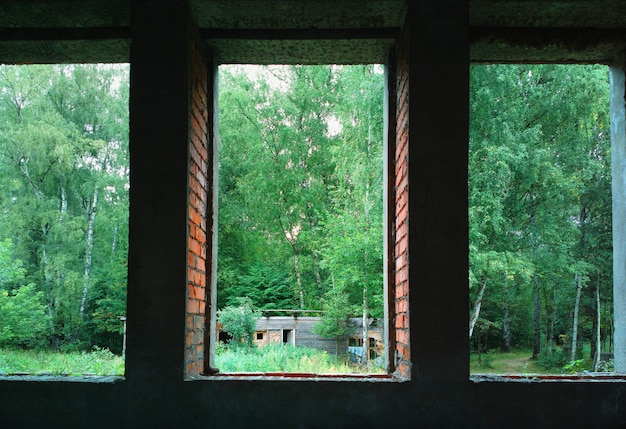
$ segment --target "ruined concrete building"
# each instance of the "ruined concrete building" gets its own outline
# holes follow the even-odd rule
[[[53,0],[0,1],[0,63],[130,62],[131,66],[130,130],[131,189],[126,368],[125,377],[80,381],[72,380],[35,381],[6,378],[0,380],[0,428],[48,427],[52,428],[283,427],[313,428],[380,427],[487,428],[622,427],[626,426],[626,383],[620,380],[550,381],[473,380],[469,376],[467,173],[468,123],[468,67],[471,62],[531,62],[604,63],[612,66],[612,129],[617,174],[625,170],[624,49],[626,45],[626,3],[620,0]],[[229,379],[211,376],[214,316],[214,188],[217,162],[215,108],[217,90],[216,67],[222,63],[384,63],[387,67],[387,268],[388,377],[369,381],[349,379]],[[622,329],[624,300],[621,284],[626,280],[623,180],[614,185],[616,308],[616,331]],[[616,368],[626,373],[624,338],[623,333],[616,333]],[[189,223],[206,233],[189,236]],[[202,204],[188,205],[191,195]]]

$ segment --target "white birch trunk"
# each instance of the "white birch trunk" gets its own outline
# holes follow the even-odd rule
[[[578,326],[578,318],[579,312],[580,300],[582,289],[582,276],[579,272],[575,276],[575,280],[577,288],[576,298],[575,302],[573,322],[572,338],[571,357],[570,361],[574,361],[576,357],[577,342]]]
[[[294,245],[293,247],[294,255],[294,269],[295,269],[297,289],[300,303],[300,309],[304,309],[305,305],[304,304],[304,294],[302,286],[302,281],[299,263],[299,257]]]
[[[68,206],[67,195],[66,190],[64,186],[61,186],[61,200],[60,213],[59,218],[60,222],[63,222]]]
[[[595,331],[596,337],[596,346],[594,359],[593,372],[598,371],[600,363],[601,349],[601,331],[600,327],[601,319],[600,294],[599,283],[596,288],[596,333]]]
[[[117,245],[118,239],[119,228],[117,224],[114,227],[112,243],[111,248],[111,259],[113,260],[114,257],[117,249]]]
[[[487,283],[486,277],[484,277],[480,289],[474,303],[474,309],[472,315],[470,319],[469,328],[469,339],[473,338],[472,337],[474,328],[479,316],[483,298]]]
[[[368,305],[367,294],[368,290],[366,285],[363,290],[363,303],[362,324],[363,326],[362,331],[363,347],[362,351],[361,364],[365,366],[368,362],[369,354],[369,343],[368,330],[369,326],[368,313]]]
[[[95,188],[91,207],[88,213],[88,225],[86,235],[86,246],[85,263],[84,278],[82,296],[79,314],[80,318],[82,319],[84,315],[86,300],[90,285],[90,276],[92,263],[93,247],[94,229],[98,198],[98,187]]]

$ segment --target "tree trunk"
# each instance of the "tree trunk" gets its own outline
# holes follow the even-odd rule
[[[474,309],[472,315],[470,319],[469,328],[469,339],[471,340],[473,334],[474,328],[479,317],[481,307],[482,303],[483,297],[487,283],[487,279],[486,276],[482,278],[482,282],[477,296],[474,303]]]
[[[86,234],[86,244],[85,263],[83,287],[79,316],[81,320],[83,319],[87,296],[90,285],[90,276],[92,264],[94,230],[98,199],[98,188],[96,187],[90,207],[88,211],[88,224]]]
[[[536,274],[535,274],[533,279],[534,283],[534,309],[533,313],[534,327],[534,331],[533,352],[532,359],[536,359],[541,351],[541,335],[540,306],[539,281]]]
[[[118,236],[119,232],[119,228],[117,224],[115,224],[113,234],[113,236],[111,248],[111,258],[113,259],[117,250]]]
[[[533,275],[534,294],[533,299],[533,332],[534,336],[533,343],[533,352],[532,359],[537,359],[541,351],[541,309],[539,279],[536,271]],[[530,217],[532,252],[532,260],[535,264],[537,260],[537,252],[538,246],[536,230],[535,208],[535,196],[530,192],[531,210]]]
[[[509,298],[508,289],[508,274],[505,270],[504,277],[504,292],[503,315],[503,351],[509,353],[511,348],[511,335],[509,313],[509,309],[508,302]]]
[[[61,198],[60,213],[59,218],[60,222],[64,221],[65,214],[67,213],[68,203],[66,190],[64,186],[61,186]]]
[[[601,314],[600,293],[600,289],[599,278],[596,288],[596,316],[595,323],[596,327],[595,332],[595,349],[593,371],[598,371],[600,362],[601,350],[601,333],[600,329],[601,323]]]
[[[300,309],[305,309],[304,298],[304,294],[302,286],[302,281],[300,268],[299,261],[299,256],[295,247],[292,244],[292,248],[294,253],[294,268],[296,276],[296,284],[298,296],[300,304]]]
[[[549,345],[548,350],[551,355],[554,349],[553,345],[554,339],[554,332],[557,314],[556,303],[556,288],[553,284],[552,291],[552,313],[550,322],[549,337],[548,343]]]
[[[367,295],[368,289],[366,284],[363,290],[363,308],[362,319],[363,327],[362,331],[363,345],[363,351],[361,360],[361,364],[365,366],[368,362],[369,354],[369,345],[368,330],[369,326],[368,313],[368,304]]]
[[[579,314],[580,300],[582,289],[582,276],[579,272],[575,276],[575,281],[577,288],[576,298],[575,303],[573,321],[572,337],[571,358],[570,360],[572,361],[576,360],[577,343],[578,329],[578,318]]]
[[[313,264],[314,274],[317,287],[320,289],[322,288],[322,281],[320,272],[319,259],[319,252],[316,250],[312,252]]]
[[[322,281],[320,272],[319,259],[319,253],[316,249],[312,251],[313,267],[316,284],[318,289],[322,289]],[[308,220],[312,235],[316,235],[316,226],[317,224],[313,216],[312,204],[308,203],[307,204]]]

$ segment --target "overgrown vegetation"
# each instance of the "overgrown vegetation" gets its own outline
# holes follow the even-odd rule
[[[601,352],[610,352],[613,321],[611,203],[611,171],[608,68],[604,66],[542,65],[476,65],[471,67],[470,82],[469,193],[470,285],[469,334],[472,350],[493,361],[494,353],[525,349],[535,368],[559,373],[564,370],[599,369]],[[582,344],[590,345],[583,356]]]
[[[344,315],[328,312],[325,326],[339,328],[337,317],[356,316],[381,317],[383,313],[383,248],[382,213],[383,165],[383,72],[380,66],[318,66],[220,67],[220,150],[218,307],[237,305],[238,297],[249,297],[256,309],[297,309],[320,310],[341,304]],[[322,332],[334,338],[341,333],[339,329],[324,328]]]
[[[124,376],[124,361],[122,357],[114,354],[108,350],[95,347],[92,351],[72,352],[67,353],[42,350],[24,350],[0,349],[0,375],[20,374],[43,375],[84,375],[88,374],[99,375],[111,375]]]
[[[542,352],[537,359],[532,359],[532,348],[512,350],[508,352],[504,352],[494,349],[480,355],[473,353],[470,358],[470,373],[510,374],[576,374],[594,371],[594,362],[589,356],[589,348],[585,346],[585,350],[580,352],[580,358],[572,361],[568,360],[568,351],[558,348],[551,353]],[[596,372],[613,372],[613,361],[607,361],[602,363],[596,368]]]
[[[126,264],[128,244],[128,191],[129,187],[128,110],[129,74],[127,65],[34,65],[22,66],[0,65],[0,347],[43,350],[39,352],[2,352],[0,358],[5,362],[16,359],[20,371],[75,372],[71,369],[51,369],[46,362],[30,358],[45,355],[44,351],[90,351],[95,346],[121,353],[123,324],[118,320],[126,313]],[[65,355],[50,353],[50,358],[85,360],[94,353]],[[25,362],[31,362],[33,366],[27,369]]]
[[[227,306],[218,311],[217,318],[222,327],[223,331],[227,332],[232,337],[228,344],[229,348],[244,347],[251,348],[253,345],[256,323],[260,315],[252,307],[252,300],[247,297],[242,297],[237,300],[238,305],[234,306]]]
[[[488,360],[497,351],[528,349],[533,361],[555,371],[602,367],[600,352],[612,351],[612,272],[610,137],[608,107],[608,70],[603,66],[507,65],[472,66],[470,80],[469,191],[470,273],[470,347]],[[292,66],[251,69],[237,67],[220,71],[220,188],[218,308],[238,307],[240,297],[248,297],[253,308],[326,310],[318,333],[342,341],[345,317],[381,317],[383,313],[382,196],[383,68],[371,66]],[[128,65],[58,65],[54,66],[0,66],[0,347],[87,352],[95,347],[121,353],[123,324],[118,318],[125,316],[128,236]],[[251,342],[243,332],[234,336]]]
[[[327,352],[307,347],[298,347],[281,344],[277,344],[256,348],[243,348],[227,349],[220,344],[216,353],[216,365],[222,373],[237,372],[300,372],[320,374],[331,373],[349,374],[354,373],[362,373],[364,369],[358,365],[350,365],[345,357],[329,354]],[[379,367],[371,366],[365,370],[369,373],[381,373],[385,370]]]

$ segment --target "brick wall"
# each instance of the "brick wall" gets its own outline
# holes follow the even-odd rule
[[[206,217],[209,181],[207,176],[208,166],[208,119],[209,115],[208,102],[208,76],[205,52],[200,45],[198,35],[193,32],[190,53],[190,81],[189,154],[188,200],[188,246],[186,310],[185,341],[185,377],[199,375],[203,371],[205,343],[204,337],[206,320],[207,278],[207,224]]]
[[[207,254],[212,244],[208,241],[207,209],[210,197],[211,179],[208,175],[208,166],[212,164],[207,148],[210,139],[209,118],[212,100],[207,61],[204,51],[199,43],[192,43],[190,55],[190,93],[189,168],[187,300],[185,334],[185,376],[190,377],[201,374],[207,365],[205,353],[210,348],[205,338],[206,314],[210,291],[208,282],[210,263]],[[398,376],[409,378],[411,373],[410,354],[408,300],[409,296],[408,269],[409,260],[408,249],[408,119],[409,110],[408,28],[405,28],[395,56],[398,60],[395,65],[395,116],[394,167],[394,186],[395,210],[393,224],[395,225],[393,254],[395,260],[393,286],[394,307],[391,346],[395,349],[392,367]],[[191,34],[192,39],[199,40],[196,34]]]
[[[408,266],[409,262],[408,247],[408,194],[409,190],[408,171],[409,127],[408,119],[409,111],[409,98],[408,39],[409,31],[406,27],[398,47],[396,69],[395,129],[396,133],[395,144],[395,239],[394,255],[395,259],[395,363],[396,374],[409,379],[411,373],[410,354],[408,297],[409,293]]]

